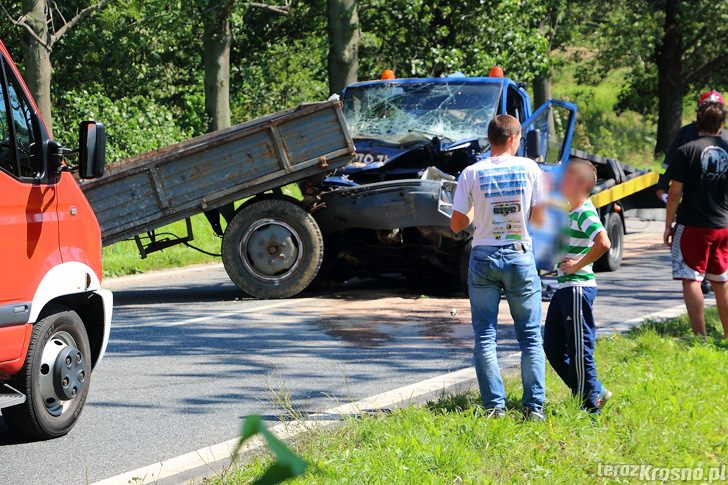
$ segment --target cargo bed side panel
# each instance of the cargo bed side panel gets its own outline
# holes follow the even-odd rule
[[[306,105],[197,138],[112,164],[104,178],[81,185],[95,211],[101,225],[104,244],[109,244],[190,216],[280,186],[315,176],[323,175],[325,171],[346,165],[352,160],[354,148],[337,102],[327,102]]]

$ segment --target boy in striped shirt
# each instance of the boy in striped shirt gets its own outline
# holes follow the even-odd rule
[[[611,395],[597,379],[594,351],[596,336],[596,327],[593,312],[593,305],[597,291],[597,287],[592,264],[610,249],[611,245],[596,209],[590,200],[596,181],[596,169],[590,162],[583,160],[571,160],[567,168],[561,186],[561,192],[569,205],[569,224],[565,229],[563,252],[566,256],[558,265],[558,288],[551,301],[546,318],[544,336],[544,349],[549,362],[561,378],[570,388],[573,395],[582,397],[584,409],[598,414],[601,406]]]

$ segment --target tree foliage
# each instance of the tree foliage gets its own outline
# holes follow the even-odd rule
[[[665,151],[682,120],[682,108],[686,94],[692,101],[697,92],[724,84],[728,71],[728,59],[724,47],[728,41],[728,2],[689,1],[683,0],[620,0],[610,3],[609,9],[596,9],[592,22],[598,33],[596,44],[599,50],[599,62],[603,70],[625,65],[630,69],[628,80],[621,93],[618,108],[622,110],[634,110],[644,114],[658,117],[657,152]]]
[[[538,28],[538,23],[532,13],[541,6],[537,0],[504,0],[497,2],[470,0],[455,2],[448,0],[373,0],[360,12],[363,34],[361,53],[364,77],[377,77],[382,68],[392,68],[403,77],[436,76],[460,71],[468,75],[486,75],[493,65],[501,65],[511,77],[527,82],[547,67],[546,53],[547,43]]]
[[[469,75],[486,75],[492,65],[501,65],[509,76],[526,83],[548,75],[556,59],[551,52],[561,49],[586,53],[580,80],[590,82],[616,67],[628,68],[627,84],[621,94],[619,107],[654,116],[658,114],[659,54],[664,37],[666,0],[619,0],[607,3],[590,0],[358,0],[360,35],[358,78],[376,79],[384,68],[394,69],[400,77],[438,76],[459,72]],[[210,0],[114,0],[68,32],[53,47],[52,102],[58,113],[57,132],[68,143],[79,119],[94,116],[108,125],[111,159],[202,133],[206,130],[203,48],[204,27],[200,13]],[[230,114],[234,123],[303,102],[327,98],[329,41],[327,23],[327,0],[292,0],[288,15],[283,16],[264,8],[247,8],[248,2],[235,2],[229,17],[232,40],[230,52]],[[680,27],[684,46],[680,59],[685,94],[720,85],[728,72],[728,58],[721,49],[728,38],[728,2],[681,1]],[[21,53],[22,31],[8,22],[0,22],[0,35],[22,70],[25,64]],[[91,4],[93,0],[67,0],[61,4],[69,14]],[[2,0],[10,15],[20,15],[22,0]]]

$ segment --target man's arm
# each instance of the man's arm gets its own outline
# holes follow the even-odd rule
[[[666,152],[662,166],[665,170],[664,174],[660,176],[657,186],[656,195],[662,202],[666,203],[667,193],[669,189],[670,178],[669,175],[669,169],[673,160],[677,155],[680,147],[690,140],[685,138],[685,131],[686,127],[683,127],[673,140]]]
[[[670,247],[672,246],[673,226],[677,211],[683,193],[684,183],[675,180],[671,180],[668,193],[665,224],[665,230],[663,239],[665,244]]]
[[[543,204],[539,204],[532,207],[530,212],[529,221],[532,226],[538,227],[542,227],[545,223],[545,208]]]
[[[451,219],[451,223],[450,227],[453,232],[458,233],[466,228],[470,225],[471,221],[467,214],[472,212],[473,206],[469,184],[469,170],[466,168],[461,174],[459,178],[457,187],[454,195],[453,206],[453,213]]]
[[[468,216],[454,209],[451,219],[451,223],[450,227],[453,232],[458,233],[465,229],[469,226],[471,222]]]
[[[534,162],[532,162],[531,167],[533,171],[533,183],[531,203],[529,219],[530,226],[541,227],[545,224],[545,208],[544,203],[547,196],[544,184],[544,174],[538,165]]]
[[[578,271],[584,267],[596,261],[606,253],[611,247],[611,243],[605,230],[601,230],[595,237],[592,246],[586,254],[580,260],[568,259],[564,260],[559,267],[564,274],[572,274]]]

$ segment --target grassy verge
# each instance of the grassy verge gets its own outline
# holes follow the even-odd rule
[[[104,276],[118,276],[141,273],[151,270],[185,266],[195,264],[219,261],[219,259],[193,250],[183,245],[179,245],[151,254],[145,259],[140,259],[135,241],[123,241],[103,249],[103,270]],[[215,254],[220,252],[221,239],[214,234],[203,214],[192,218],[194,240],[190,244]],[[185,221],[180,221],[157,230],[158,233],[172,233],[182,237],[186,234]]]
[[[689,326],[685,317],[665,322],[648,324],[627,334],[600,339],[597,346],[597,362],[601,378],[614,394],[603,415],[595,419],[580,410],[553,372],[548,373],[549,406],[547,423],[524,422],[516,409],[504,420],[485,420],[475,392],[443,399],[423,407],[411,407],[386,415],[352,419],[336,429],[316,433],[299,441],[294,448],[311,463],[308,473],[293,483],[406,483],[429,484],[454,483],[588,483],[609,481],[609,477],[599,477],[599,464],[647,464],[656,467],[700,467],[706,469],[728,462],[728,416],[725,411],[725,397],[728,392],[728,344],[712,339],[703,343],[689,337]],[[241,484],[249,483],[271,463],[264,455],[212,482]],[[512,378],[507,384],[510,407],[517,407],[521,390],[518,382]],[[709,312],[709,321],[712,336],[721,336],[715,312]],[[626,477],[622,483],[646,480]]]

